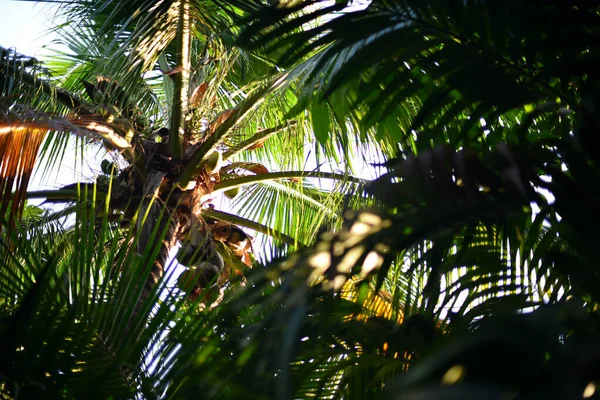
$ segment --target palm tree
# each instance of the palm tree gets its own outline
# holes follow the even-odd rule
[[[269,168],[278,164],[269,160],[286,146],[289,157],[285,164],[297,165],[303,151],[290,152],[289,146],[304,146],[303,119],[277,122],[278,117],[272,110],[276,91],[284,75],[266,76],[260,63],[249,64],[236,49],[227,49],[227,38],[221,31],[235,21],[236,13],[247,11],[250,5],[173,3],[154,8],[142,1],[139,6],[143,16],[132,17],[118,4],[99,4],[72,5],[67,11],[74,21],[72,29],[81,34],[68,43],[76,50],[75,59],[52,66],[70,90],[84,89],[86,96],[61,90],[54,97],[72,113],[64,117],[36,117],[35,122],[27,121],[27,109],[11,113],[6,124],[8,146],[17,148],[15,130],[25,124],[27,129],[70,131],[100,141],[110,150],[118,150],[117,163],[106,160],[96,183],[99,196],[106,196],[108,219],[123,224],[136,224],[137,252],[146,256],[158,241],[164,243],[157,256],[147,256],[155,262],[142,295],[142,301],[162,276],[169,251],[178,242],[184,243],[177,259],[183,264],[196,267],[194,281],[203,281],[203,287],[224,269],[224,263],[213,241],[218,230],[219,239],[249,266],[249,237],[230,222],[243,225],[264,233],[270,232],[278,240],[293,246],[309,244],[324,218],[335,225],[335,199],[330,204],[319,190],[305,191],[296,181],[306,177],[328,178],[345,182],[361,183],[342,174],[303,171],[271,172],[259,161],[266,158]],[[210,197],[222,191],[233,197],[240,186],[287,179],[289,185],[273,183],[266,189],[259,185],[260,193],[247,192],[242,198],[264,196],[284,196],[303,206],[312,217],[296,222],[283,218],[273,227],[274,220],[260,214],[271,226],[214,210]],[[54,89],[48,80],[36,81],[35,65],[8,66],[21,56],[6,52],[6,74],[21,74],[20,80],[52,97]],[[281,132],[290,133],[276,142],[254,160],[223,163],[247,150],[262,147],[267,139]],[[7,162],[9,180],[23,175],[23,184],[18,185],[11,216],[19,214],[29,172],[23,173]],[[75,198],[82,186],[70,185],[59,191],[29,195],[59,198]],[[155,91],[141,78],[150,71],[160,71],[163,79],[162,91]],[[23,150],[21,161],[30,172],[38,148],[38,144]],[[5,205],[12,194],[12,179],[4,188]],[[54,158],[60,154],[61,141],[48,151]],[[115,49],[115,45],[120,46],[110,58],[111,70],[107,70],[105,57]],[[290,96],[291,88],[287,87],[277,93],[278,97]],[[248,63],[254,71],[238,73]],[[160,16],[165,10],[173,18]],[[93,37],[95,43],[81,44]],[[211,21],[204,21],[204,15],[211,15]],[[190,18],[197,22],[191,29]],[[24,131],[24,138],[32,131]]]
[[[256,15],[238,42],[247,49],[266,49],[280,54],[279,66],[301,70],[305,86],[319,90],[305,92],[298,100],[312,109],[325,108],[336,118],[348,118],[364,132],[396,134],[398,145],[397,159],[386,164],[391,171],[369,186],[384,210],[359,212],[349,230],[316,244],[326,277],[322,289],[339,288],[348,277],[371,271],[376,286],[390,291],[397,310],[407,321],[400,326],[376,321],[357,344],[339,352],[350,365],[331,367],[343,377],[336,384],[334,397],[358,397],[355,381],[374,396],[477,397],[506,393],[509,387],[519,396],[593,396],[597,374],[591,364],[596,356],[584,361],[576,356],[577,351],[597,352],[597,280],[594,188],[598,173],[592,133],[598,125],[595,61],[599,57],[592,38],[598,29],[598,6],[587,1],[553,6],[542,2],[511,1],[500,3],[480,1],[454,2],[397,0],[370,2],[363,10],[344,13],[342,1],[315,10],[313,2],[278,3]],[[334,375],[313,374],[316,393],[324,394]],[[510,314],[535,309],[546,303],[554,305],[519,318]],[[312,370],[328,370],[332,358],[324,358]],[[351,350],[363,351],[371,339],[372,350],[350,356]],[[315,24],[326,12],[341,14]],[[563,363],[580,366],[567,372]],[[448,334],[437,341],[435,332]],[[323,330],[311,337],[326,337]],[[310,61],[297,62],[310,53]],[[399,374],[410,364],[409,374]],[[311,264],[299,258],[297,265]],[[418,322],[407,324],[412,315]]]
[[[346,3],[276,2],[261,9],[259,2],[240,2],[237,8],[199,10],[221,2],[192,3],[196,17],[211,16],[228,28],[239,14],[246,25],[237,42],[244,50],[231,49],[232,37],[223,34],[222,53],[249,55],[247,64],[233,63],[218,87],[202,79],[195,93],[226,92],[257,82],[265,83],[237,104],[223,98],[224,118],[212,117],[214,131],[180,170],[151,203],[143,189],[121,185],[141,198],[120,208],[119,222],[130,226],[116,230],[111,206],[118,199],[86,185],[59,190],[55,197],[77,197],[75,225],[70,233],[54,229],[61,215],[43,218],[37,209],[28,207],[4,247],[5,265],[2,309],[7,318],[2,333],[7,356],[0,369],[6,390],[74,397],[83,394],[130,396],[127,385],[143,397],[293,398],[478,397],[511,393],[524,397],[556,395],[592,397],[597,379],[597,279],[595,227],[597,160],[593,151],[593,128],[597,126],[593,36],[598,26],[598,9],[592,4],[547,5],[542,2],[453,2],[397,0],[371,2],[364,10],[345,12]],[[397,158],[386,163],[389,172],[367,186],[370,194],[354,200],[328,196],[342,205],[370,202],[372,208],[346,213],[344,224],[324,212],[322,219],[339,231],[323,233],[312,247],[248,273],[246,286],[233,286],[219,306],[200,314],[172,289],[161,300],[155,287],[148,301],[139,303],[140,284],[151,270],[161,271],[159,254],[170,246],[147,244],[187,238],[177,232],[187,215],[169,198],[184,186],[189,164],[209,178],[195,180],[217,191],[256,181],[274,164],[264,161],[243,167],[250,176],[226,180],[208,164],[212,146],[227,138],[235,148],[254,148],[257,125],[274,133],[286,120],[265,122],[277,103],[296,128],[307,126],[306,114],[326,156],[335,156],[338,144],[348,153],[350,139],[377,143],[384,155],[397,151]],[[99,135],[133,160],[112,182],[136,180],[171,173],[135,160],[145,154],[144,129],[152,133],[168,126],[170,158],[175,161],[173,115],[147,129],[138,114],[159,115],[139,76],[149,68],[161,63],[164,93],[151,86],[158,98],[168,102],[170,90],[181,95],[181,80],[168,77],[185,69],[180,57],[168,53],[172,37],[184,38],[185,27],[164,29],[186,13],[185,2],[175,3],[182,15],[169,11],[172,3],[133,4],[134,18],[121,3],[104,2],[74,10],[86,14],[77,37],[82,56],[65,66],[64,81],[69,89],[91,80],[89,104],[102,81],[148,102],[115,101],[97,104],[87,113],[80,100],[58,89],[54,97],[86,118],[36,118],[36,127],[68,130],[81,135]],[[315,235],[282,217],[300,214],[285,210],[303,199],[327,203],[323,194],[311,189],[293,195],[278,218],[281,242],[311,244]],[[86,117],[105,127],[129,113],[134,133],[130,144],[102,129],[91,130]],[[239,156],[282,154],[285,142],[305,136],[272,135],[261,148]],[[212,218],[243,225],[251,222],[202,207],[193,223],[215,227]],[[110,48],[111,67],[124,74],[109,74],[94,63],[96,48]],[[50,87],[22,74],[18,93],[27,96],[26,84],[50,94]],[[146,223],[138,215],[167,213],[170,223]],[[211,247],[205,232],[186,241],[197,247]],[[226,60],[203,42],[203,60]],[[211,249],[194,262],[220,263]],[[199,115],[211,115],[211,95],[201,95],[208,103]],[[554,202],[540,194],[540,187],[553,194]],[[85,40],[87,29],[95,32],[95,41]],[[296,174],[279,173],[270,177],[297,178]],[[154,309],[146,328],[141,321]],[[30,96],[42,106],[44,96]],[[512,315],[538,307],[532,314]],[[44,325],[54,328],[42,335]]]
[[[45,65],[2,47],[2,162],[2,214],[7,216],[4,228],[4,313],[9,323],[3,333],[7,339],[2,374],[6,390],[16,396],[34,396],[51,389],[50,396],[80,396],[99,384],[109,382],[96,396],[128,395],[127,385],[143,385],[140,368],[145,369],[146,358],[175,317],[170,307],[184,304],[173,287],[174,268],[162,282],[170,251],[181,242],[176,259],[188,268],[177,282],[192,303],[218,304],[223,293],[252,266],[250,237],[240,226],[271,236],[276,254],[313,243],[317,230],[342,224],[337,210],[353,196],[342,196],[345,190],[365,183],[345,173],[306,171],[301,168],[310,137],[304,116],[285,118],[295,86],[285,80],[285,72],[273,73],[267,58],[241,52],[230,44],[237,19],[252,10],[251,3],[170,2],[162,4],[102,2],[71,4],[65,10],[72,22],[64,38],[73,51]],[[66,143],[61,133],[76,134],[80,147],[105,148],[108,152],[94,181],[71,184],[55,190],[27,192],[27,184],[38,159],[50,166],[63,156]],[[25,199],[39,197],[68,204],[58,212],[43,213],[35,207],[25,207]],[[212,200],[220,191],[237,200],[238,215],[215,209]],[[32,344],[48,349],[40,361],[31,363],[31,351],[20,361],[18,352]],[[338,153],[333,141],[326,141],[316,147],[327,160]],[[50,318],[54,319],[52,332],[43,338],[21,332],[28,327],[40,333]],[[306,178],[333,179],[335,190],[321,190]],[[53,355],[68,348],[74,359],[51,362]],[[196,314],[196,306],[185,306],[178,318]],[[65,344],[74,336],[81,338],[72,346]],[[173,350],[161,348],[161,358]],[[156,309],[164,295],[169,300]]]

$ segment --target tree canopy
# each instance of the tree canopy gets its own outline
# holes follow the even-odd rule
[[[69,22],[57,28],[67,50],[42,62],[0,47],[0,213],[3,217],[0,241],[0,395],[10,398],[411,398],[590,398],[597,396],[600,277],[596,260],[599,163],[593,140],[600,124],[597,32],[600,28],[600,3],[578,0],[563,4],[518,0],[501,1],[375,0],[361,4],[352,1],[96,0],[66,2],[60,10]],[[84,155],[93,150],[101,153],[94,178],[52,190],[27,190],[34,168],[43,173],[63,158],[70,136]],[[63,206],[47,208],[26,203],[33,197]],[[375,166],[382,172],[373,180],[364,171]]]

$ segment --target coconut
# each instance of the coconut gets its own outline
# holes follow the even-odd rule
[[[195,288],[196,284],[195,279],[195,275],[194,270],[186,270],[179,275],[177,282],[177,287],[181,290],[187,293],[192,292]]]
[[[222,164],[222,153],[217,150],[216,149],[213,153],[212,152],[206,161],[204,168],[210,174],[214,174],[218,173],[221,168]]]
[[[231,189],[225,191],[224,194],[227,198],[232,199],[236,198],[239,195],[240,189],[239,187],[235,187]]]
[[[114,167],[116,171],[116,167],[114,163],[106,159],[101,162],[101,169],[103,173],[107,175],[111,175],[113,173],[113,169]]]

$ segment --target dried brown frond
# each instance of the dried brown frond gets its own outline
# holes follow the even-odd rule
[[[5,216],[10,204],[10,212],[8,218],[10,224],[20,217],[24,208],[26,190],[33,171],[39,148],[45,136],[47,129],[24,125],[0,122],[0,215]]]
[[[210,124],[209,126],[209,130],[210,134],[213,134],[231,115],[240,110],[236,107],[224,111],[219,114]]]

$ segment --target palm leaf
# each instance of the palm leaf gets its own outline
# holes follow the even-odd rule
[[[359,118],[363,127],[368,128],[387,119],[397,112],[397,103],[419,104],[419,113],[411,126],[439,145],[449,138],[439,133],[442,128],[447,131],[456,123],[458,132],[469,133],[470,139],[460,138],[467,145],[484,137],[474,124],[482,118],[494,123],[499,115],[526,106],[540,104],[558,98],[575,109],[579,107],[571,91],[551,80],[569,81],[562,73],[580,62],[573,53],[566,54],[560,43],[521,29],[539,16],[528,4],[517,1],[501,6],[471,2],[455,5],[432,2],[403,1],[399,2],[374,2],[362,10],[344,13],[336,17],[326,18],[319,24],[306,24],[320,18],[327,6],[315,12],[315,2],[300,3],[292,7],[266,7],[240,37],[240,44],[246,47],[276,49],[283,52],[280,61],[304,69],[306,87],[322,89],[323,96],[330,101],[334,111],[345,116],[351,116],[353,111],[365,104],[364,115]],[[589,7],[573,9],[566,7],[544,8],[549,18],[554,18],[564,35],[576,35],[573,22],[577,17],[595,24],[597,17]],[[337,93],[353,93],[351,107],[340,107],[332,104]],[[577,36],[583,52],[587,52],[588,33]],[[306,55],[321,51],[311,64],[300,64]],[[298,102],[303,106],[314,96],[310,88]],[[537,66],[540,60],[549,62],[543,73]],[[331,15],[344,6],[343,2],[329,9]],[[560,61],[549,60],[548,54],[561,54]],[[507,17],[509,10],[519,15],[518,20]],[[565,21],[559,18],[562,11],[569,16]],[[540,40],[546,44],[542,50],[536,47]],[[400,133],[404,138],[410,134],[409,128]],[[449,136],[452,143],[459,137]],[[568,61],[564,57],[575,57]]]

